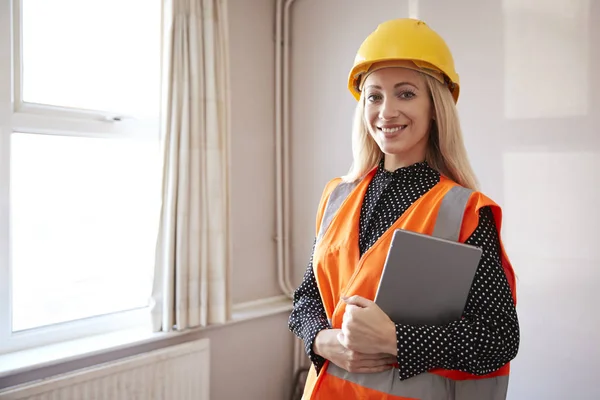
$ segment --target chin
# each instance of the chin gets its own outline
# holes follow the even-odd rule
[[[384,146],[379,146],[381,151],[386,155],[395,156],[406,154],[409,149],[404,146],[398,146],[382,145]]]

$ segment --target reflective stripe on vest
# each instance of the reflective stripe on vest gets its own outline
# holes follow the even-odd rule
[[[474,192],[470,189],[459,186],[453,186],[447,193],[442,201],[434,229],[433,236],[453,241],[458,241],[460,231],[465,208],[470,196]],[[357,182],[341,182],[332,192],[328,200],[322,220],[317,240],[318,243],[328,228],[334,216],[343,202],[356,186]]]
[[[404,381],[398,380],[399,370],[395,368],[379,373],[367,374],[351,373],[330,362],[327,368],[327,374],[331,375],[343,380],[352,382],[358,385],[394,396],[405,398],[425,400],[506,400],[509,376],[503,376],[478,380],[468,380],[456,381],[432,373],[424,373]]]
[[[341,380],[355,385],[340,384],[333,382],[321,382],[322,389],[330,394],[334,391],[339,395],[354,398],[368,399],[372,398],[383,399],[380,395],[384,393],[390,396],[389,399],[426,400],[505,400],[508,387],[508,375],[479,379],[454,380],[439,374],[431,373],[424,373],[403,381],[399,380],[399,371],[395,368],[379,373],[371,374],[351,373],[331,363],[327,363],[321,374],[325,374],[322,378],[326,379]],[[473,191],[457,185],[450,188],[443,197],[435,223],[432,235],[448,240],[458,241],[460,233],[466,206]],[[317,244],[323,238],[335,215],[346,199],[356,187],[359,182],[351,183],[341,182],[332,191],[326,204],[317,238]],[[358,394],[352,386],[357,385],[359,390],[376,391],[371,398],[362,393]],[[313,393],[312,399],[322,399],[319,393]],[[325,393],[323,399],[329,399]]]
[[[332,192],[328,199],[321,223],[319,233],[316,240],[317,244],[321,239],[329,226],[331,221],[343,202],[357,185],[357,182],[341,182]]]

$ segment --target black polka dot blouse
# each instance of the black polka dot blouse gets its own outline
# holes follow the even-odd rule
[[[461,371],[477,375],[484,375],[499,369],[517,355],[520,340],[518,320],[510,288],[501,264],[498,234],[490,207],[480,209],[478,226],[466,243],[481,247],[483,254],[474,279],[462,319],[442,326],[416,326],[396,324],[398,351],[399,379],[404,380],[435,368]],[[391,172],[384,170],[382,162],[366,192],[360,216],[359,248],[361,257],[395,221],[419,198],[433,187],[440,179],[439,173],[423,162]],[[313,352],[312,346],[318,331],[331,328],[328,321],[313,272],[312,256],[301,284],[294,293],[293,310],[289,319],[289,329],[304,342],[307,354],[319,373],[325,360]]]

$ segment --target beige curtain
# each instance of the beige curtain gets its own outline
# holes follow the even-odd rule
[[[229,84],[228,45],[225,0],[172,0],[171,6],[165,8],[166,54],[169,58],[166,75],[164,137],[164,168],[161,219],[157,245],[155,276],[152,300],[152,318],[155,331],[181,330],[226,322],[229,315],[229,303],[227,293],[229,259],[229,183],[228,179],[229,159],[229,119],[228,110]]]

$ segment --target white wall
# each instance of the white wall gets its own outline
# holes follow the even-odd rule
[[[595,379],[600,373],[600,347],[598,343],[600,291],[595,288],[600,282],[600,252],[597,229],[600,224],[600,191],[596,188],[600,182],[600,77],[592,71],[600,71],[600,2],[589,0],[412,0],[418,7],[419,16],[446,38],[454,54],[462,85],[459,109],[469,154],[485,192],[504,208],[503,238],[518,277],[518,307],[522,332],[521,351],[513,364],[509,399],[599,399],[600,391]],[[361,40],[384,19],[408,16],[409,0],[297,0],[292,9],[292,70],[293,232],[295,276],[298,281],[306,266],[314,233],[314,217],[319,196],[326,181],[346,171],[350,162],[350,130],[354,101],[346,88],[347,74]]]
[[[281,294],[277,284],[275,257],[275,230],[274,123],[275,88],[274,73],[275,54],[274,39],[274,0],[228,0],[230,39],[232,140],[232,230],[233,234],[232,301],[237,304]],[[211,339],[211,399],[220,400],[236,399],[265,400],[287,399],[292,385],[292,367],[293,335],[287,330],[288,312],[272,316],[207,331],[205,335]]]
[[[275,316],[263,318],[207,331],[204,336],[210,338],[211,353],[210,390],[210,400],[235,400],[239,399],[254,400],[288,400],[292,386],[292,336],[287,327],[287,315],[283,313]]]
[[[230,56],[231,74],[232,158],[231,165],[233,254],[232,299],[234,303],[255,300],[280,294],[277,282],[276,267],[275,226],[275,148],[274,143],[275,109],[275,83],[274,0],[229,0]]]

